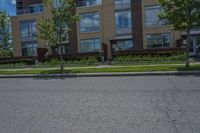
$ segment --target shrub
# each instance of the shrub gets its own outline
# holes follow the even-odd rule
[[[0,67],[4,67],[2,68],[7,67],[23,67],[27,65],[27,64],[23,62],[18,62],[20,63],[10,63],[4,64],[0,64]]]
[[[118,62],[121,63],[119,62],[129,63],[134,62],[132,63],[137,62],[135,63],[140,62],[152,62],[169,61],[184,61],[186,58],[186,54],[183,52],[170,52],[166,54],[166,52],[164,53],[165,52],[161,53],[162,52],[158,53],[151,54],[141,55],[123,55],[114,57],[113,60],[114,62]]]
[[[75,64],[86,65],[90,65],[98,63],[98,61],[96,57],[91,57],[93,56],[89,57],[86,57],[74,59],[72,59],[65,61],[65,64]]]
[[[64,64],[71,65],[90,65],[98,63],[98,59],[96,57],[90,56],[92,57],[88,57],[76,58],[64,60]],[[43,65],[41,64],[46,65],[56,65],[60,63],[60,60],[57,58],[53,58],[51,59],[46,61],[40,64]]]
[[[11,57],[12,56],[12,52],[5,50],[0,49],[0,57]]]

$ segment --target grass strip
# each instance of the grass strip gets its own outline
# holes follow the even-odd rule
[[[183,71],[196,70],[200,70],[200,64],[194,64],[187,68],[183,65],[178,65],[172,66],[168,65],[156,66],[146,66],[122,67],[117,67],[99,68],[80,68],[66,69],[65,68],[64,73],[104,73],[108,72],[112,73],[121,72],[145,72],[162,71]],[[60,70],[33,70],[29,69],[31,70],[25,70],[7,71],[1,71],[0,69],[0,73],[1,75],[24,74],[59,74],[61,73]]]

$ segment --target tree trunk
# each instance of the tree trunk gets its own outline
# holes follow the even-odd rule
[[[7,41],[6,30],[6,26],[5,22],[2,22],[3,33],[2,37],[3,35],[3,49],[6,50],[7,50]]]
[[[62,74],[64,69],[63,55],[62,51],[63,51],[61,44],[59,47],[60,55],[60,70]]]
[[[186,60],[186,67],[188,68],[190,66],[189,59],[189,54],[190,42],[191,38],[190,34],[190,30],[187,31],[187,35],[186,48],[186,57],[187,55]]]
[[[64,69],[63,55],[62,41],[62,24],[61,19],[60,17],[59,24],[59,48],[60,54],[59,52],[60,56],[60,70],[62,74]]]

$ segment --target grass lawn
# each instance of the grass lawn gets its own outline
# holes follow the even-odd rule
[[[58,68],[59,70],[60,66],[58,62],[58,64],[45,64],[31,65],[19,64],[21,63],[17,64],[0,64],[0,70],[3,69],[15,69],[19,68],[17,69],[30,68]],[[128,63],[124,62],[124,63],[117,62],[113,62],[112,66],[129,66],[144,65],[148,65],[165,64],[184,64],[184,62],[182,61],[163,61],[157,62],[152,61],[150,62],[136,62]],[[70,67],[94,67],[98,64],[65,64],[66,69],[68,67],[72,68]]]
[[[200,64],[193,64],[189,67],[191,68],[187,68],[183,65],[170,65],[146,66],[139,66],[119,67],[115,67],[97,68],[78,68],[66,69],[65,68],[64,73],[96,73],[113,72],[143,72],[160,71],[177,71],[194,70],[200,70]],[[0,68],[0,74],[4,75],[15,74],[58,74],[61,72],[58,70],[32,70],[34,69],[26,70],[15,70],[9,71],[1,70]]]

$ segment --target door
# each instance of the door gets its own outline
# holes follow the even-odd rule
[[[194,36],[192,36],[190,42],[189,50],[190,54],[190,56],[192,56],[196,55],[196,37]]]
[[[103,47],[103,51],[104,61],[107,61],[107,56],[108,58],[107,51],[107,44],[103,43],[102,45]]]
[[[196,49],[198,56],[200,53],[200,35],[197,35],[196,38],[196,45],[197,51]]]

